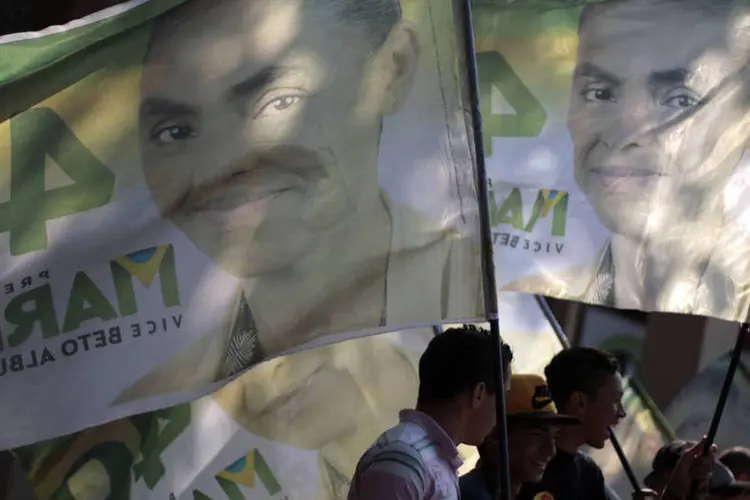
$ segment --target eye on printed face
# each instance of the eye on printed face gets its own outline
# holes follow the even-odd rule
[[[581,24],[578,58],[574,74],[567,126],[574,144],[575,178],[591,202],[604,225],[614,232],[637,238],[642,237],[648,216],[660,208],[669,217],[667,208],[680,201],[699,206],[701,196],[721,189],[738,160],[745,143],[748,111],[744,69],[747,59],[746,44],[734,25],[742,19],[724,14],[711,14],[674,2],[643,0],[631,0],[608,6],[591,7]]]
[[[167,19],[156,26],[144,64],[140,116],[140,140],[143,165],[149,188],[160,211],[178,225],[198,248],[235,276],[245,277],[285,267],[313,247],[326,231],[346,221],[355,213],[363,191],[378,190],[377,151],[380,129],[380,113],[368,100],[372,96],[363,91],[367,61],[372,52],[364,33],[347,28],[336,10],[337,2],[306,2],[302,0],[200,0],[188,5],[181,18]]]

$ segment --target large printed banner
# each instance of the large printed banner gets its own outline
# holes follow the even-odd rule
[[[255,364],[281,354],[367,334],[483,317],[475,179],[465,112],[453,6],[450,0],[245,0],[137,1],[48,32],[0,37],[0,423],[0,450],[46,439],[133,414],[171,406],[209,393]]]
[[[89,429],[77,434],[15,450],[28,472],[31,483],[40,500],[59,498],[78,500],[132,499],[237,500],[247,499],[344,500],[358,458],[383,430],[395,424],[399,409],[414,406],[418,389],[417,361],[435,332],[432,327],[355,339],[266,361],[215,393],[194,402]],[[514,350],[513,371],[539,373],[562,345],[532,297],[518,294],[502,294],[500,308],[504,338]],[[636,471],[645,475],[654,452],[664,443],[651,410],[628,389],[625,403],[631,414],[616,430]],[[596,458],[605,464],[605,476],[623,498],[630,497],[630,490],[614,451],[609,447]],[[476,450],[462,447],[466,473],[477,462]]]
[[[536,293],[619,308],[690,313],[741,321],[747,316],[750,279],[750,213],[745,202],[750,192],[750,177],[745,153],[750,135],[750,39],[747,32],[750,10],[743,1],[619,0],[572,8],[561,2],[517,2],[477,0],[474,11],[484,128],[491,186],[491,215],[499,281],[503,289]]]

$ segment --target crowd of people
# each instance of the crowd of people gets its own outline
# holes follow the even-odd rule
[[[488,331],[467,325],[449,330],[432,340],[419,362],[419,391],[415,410],[402,410],[399,424],[383,433],[359,461],[348,496],[349,500],[393,499],[398,500],[493,500],[499,497],[501,467],[495,413],[495,400],[498,390],[505,390],[510,497],[519,500],[616,500],[617,496],[607,485],[600,467],[581,450],[584,446],[602,449],[610,436],[610,429],[626,416],[622,403],[623,381],[617,360],[607,352],[587,347],[570,348],[557,354],[545,368],[545,377],[532,374],[510,374],[512,351],[504,344],[502,352],[505,388],[498,388],[493,368],[492,347]],[[738,447],[720,451],[713,445],[704,453],[706,440],[700,441],[674,441],[661,448],[653,459],[652,470],[643,480],[645,487],[633,492],[633,499],[691,500],[728,498],[750,499],[750,449]],[[458,471],[462,464],[457,447],[461,443],[478,447],[480,458],[474,469],[459,478]]]

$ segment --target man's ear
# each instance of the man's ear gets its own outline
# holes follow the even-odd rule
[[[582,392],[578,391],[572,392],[572,394],[566,406],[566,411],[573,413],[573,416],[581,416],[585,414],[587,409],[588,403],[588,396]]]
[[[477,409],[482,404],[484,400],[487,396],[487,385],[483,382],[479,382],[474,388],[472,393],[471,404],[472,409]]]
[[[419,62],[420,48],[418,36],[414,28],[407,21],[400,21],[391,31],[387,39],[381,47],[372,66],[369,80],[374,84],[381,86],[381,115],[389,115],[399,111],[410,94]]]

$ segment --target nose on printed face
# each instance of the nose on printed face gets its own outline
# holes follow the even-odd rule
[[[601,140],[611,151],[623,151],[644,146],[652,142],[659,132],[659,125],[648,106],[640,103],[629,107],[624,106],[618,106],[619,109],[602,124]]]

